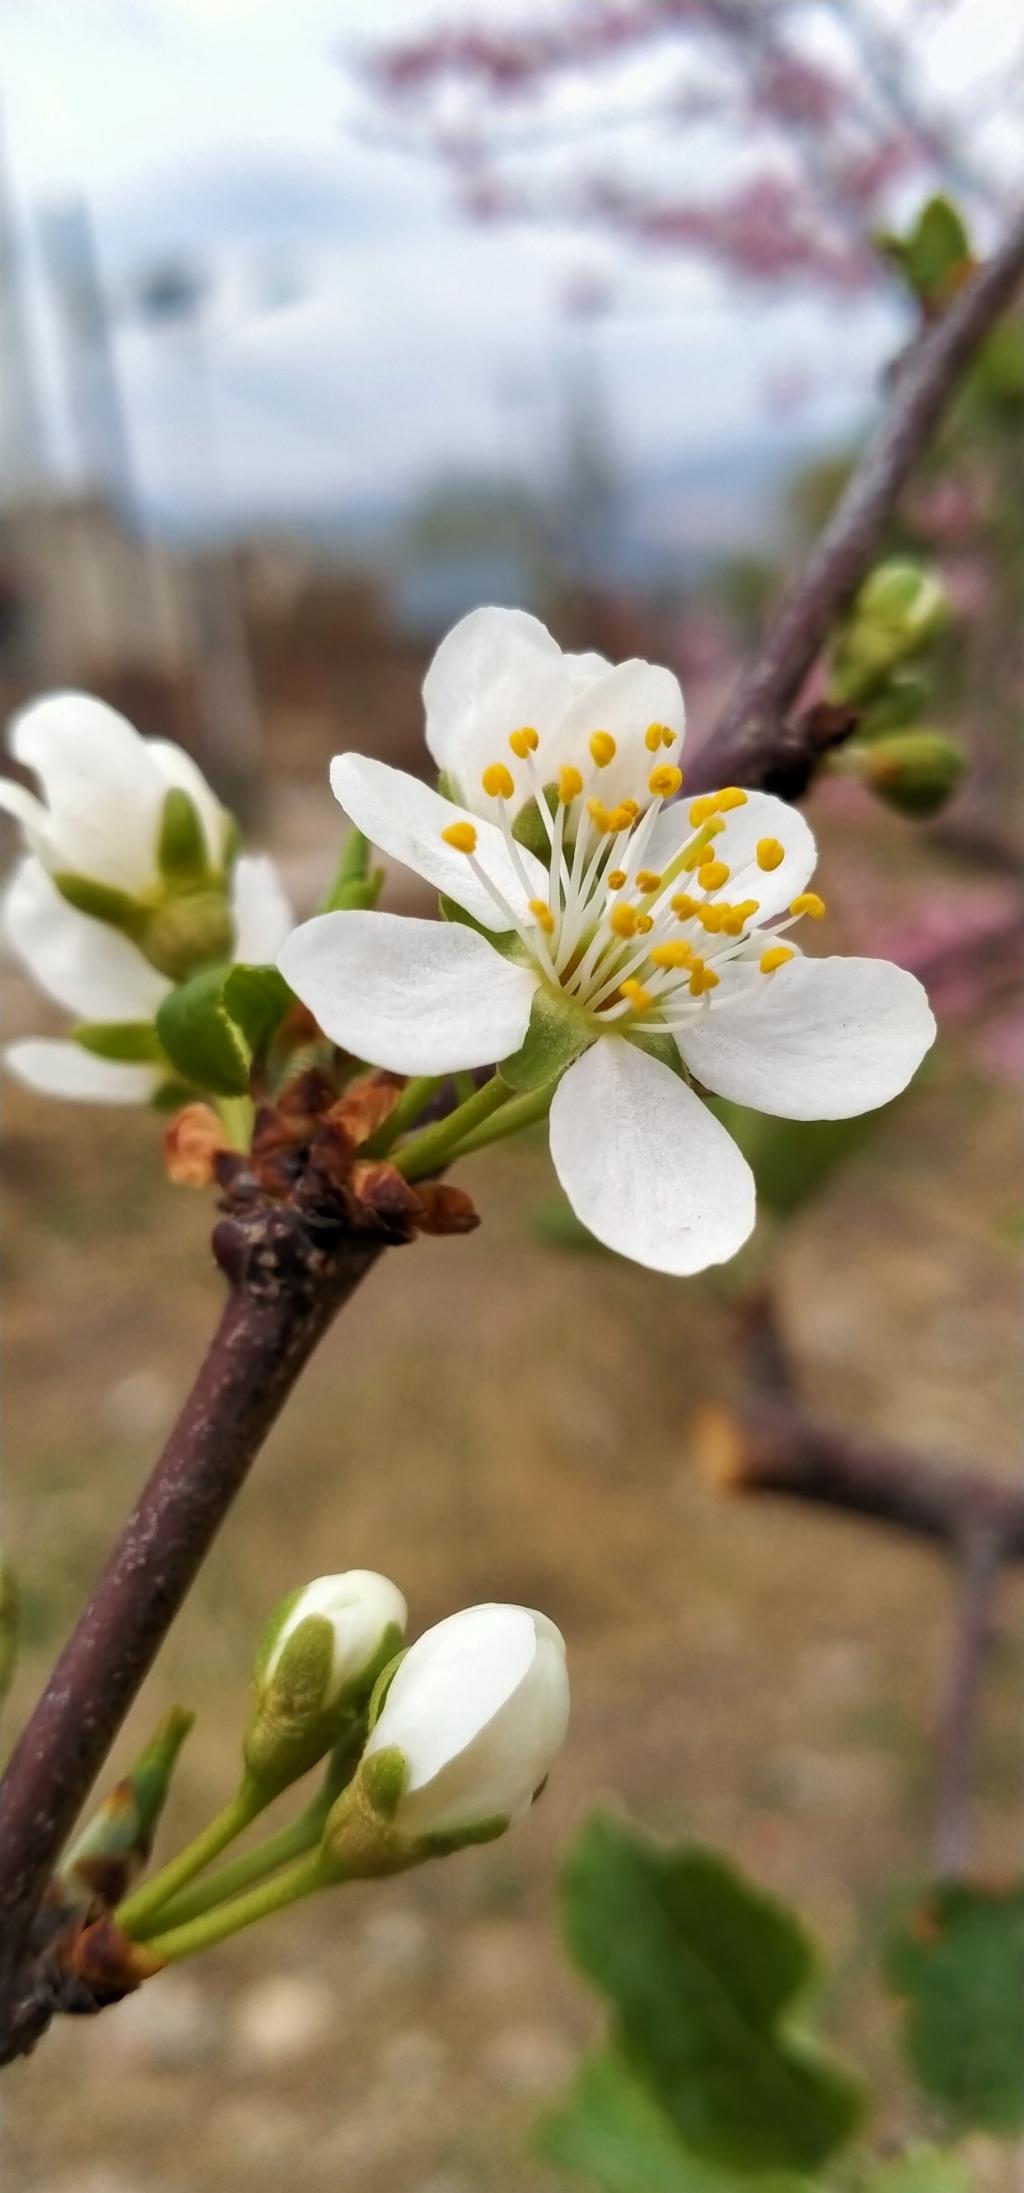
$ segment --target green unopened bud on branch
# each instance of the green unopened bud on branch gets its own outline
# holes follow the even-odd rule
[[[902,813],[916,819],[927,819],[942,811],[959,786],[966,768],[966,756],[959,744],[942,731],[917,729],[847,744],[831,765],[842,774],[855,775],[878,797]]]
[[[350,1723],[364,1713],[379,1673],[402,1645],[407,1617],[406,1602],[394,1583],[373,1571],[356,1570],[317,1579],[283,1600],[271,1616],[262,1639],[253,1680],[254,1703],[243,1746],[247,1774],[265,1798],[303,1775],[336,1745]]]

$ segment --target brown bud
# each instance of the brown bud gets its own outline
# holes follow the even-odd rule
[[[173,1184],[201,1187],[209,1186],[215,1178],[215,1161],[219,1153],[229,1147],[221,1121],[211,1107],[200,1101],[187,1105],[173,1117],[164,1132],[164,1151],[168,1176]]]
[[[340,1128],[348,1138],[352,1149],[357,1148],[383,1124],[392,1111],[403,1086],[403,1077],[383,1070],[378,1070],[361,1078],[332,1106],[329,1116],[332,1124]]]
[[[420,1195],[393,1165],[384,1159],[355,1161],[350,1168],[349,1185],[352,1198],[377,1220],[387,1232],[402,1239],[410,1239],[419,1222]]]
[[[473,1230],[480,1224],[479,1216],[468,1194],[459,1187],[440,1182],[418,1183],[416,1192],[421,1209],[416,1221],[418,1230],[429,1235],[444,1235],[463,1234]]]

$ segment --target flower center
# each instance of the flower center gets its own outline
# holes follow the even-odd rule
[[[653,762],[637,769],[636,795],[608,805],[600,796],[600,779],[618,755],[615,737],[601,728],[590,733],[581,765],[563,764],[552,784],[544,786],[534,758],[540,740],[532,726],[511,733],[509,751],[524,766],[547,839],[547,892],[538,897],[512,828],[509,806],[516,784],[507,763],[495,759],[481,777],[524,895],[525,911],[518,915],[477,858],[478,831],[470,820],[452,822],[441,834],[452,847],[465,854],[477,877],[528,950],[544,980],[594,1019],[596,1032],[623,1023],[639,1032],[669,1032],[709,1006],[728,965],[741,962],[727,996],[746,994],[759,977],[772,975],[795,956],[791,946],[766,941],[759,899],[730,896],[732,870],[714,842],[726,832],[728,813],[747,805],[747,793],[737,786],[699,797],[688,808],[689,831],[661,872],[644,863],[661,808],[682,788],[682,772],[674,763],[652,757],[676,738],[665,726],[650,724],[644,745]],[[787,920],[772,922],[771,938],[803,914],[820,919],[826,908],[816,893],[804,892],[791,902]],[[756,843],[756,865],[766,876],[783,864],[786,850],[776,838],[764,837]]]

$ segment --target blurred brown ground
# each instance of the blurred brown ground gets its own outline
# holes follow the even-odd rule
[[[575,1706],[569,1749],[535,1815],[506,1841],[384,1886],[354,1887],[277,1920],[90,2024],[65,2022],[6,2083],[4,2187],[22,2193],[253,2193],[290,2181],[306,2193],[547,2193],[556,2180],[530,2152],[530,2128],[562,2091],[602,2015],[567,1966],[554,1923],[557,1857],[596,1803],[609,1796],[651,1822],[712,1839],[803,1910],[829,1952],[825,2029],[864,2064],[884,2100],[875,2131],[888,2141],[929,2129],[895,2069],[893,2017],[876,1981],[878,1937],[892,1893],[927,1866],[933,1798],[929,1734],[948,1647],[949,1582],[939,1558],[868,1528],[769,1504],[734,1505],[710,1493],[694,1469],[689,1428],[698,1403],[736,1391],[727,1310],[711,1283],[671,1283],[604,1257],[561,1254],[538,1239],[530,1217],[553,1187],[543,1142],[478,1157],[465,1171],[485,1220],[472,1238],[420,1244],[386,1259],[342,1318],[266,1450],[124,1736],[122,1763],[172,1698],[195,1705],[200,1721],[184,1755],[163,1848],[196,1829],[231,1788],[252,1643],[272,1601],[306,1576],[356,1563],[389,1570],[407,1592],[416,1628],[481,1597],[524,1599],[552,1612],[569,1637]],[[47,1104],[6,1086],[7,1536],[22,1579],[26,1637],[16,1705],[27,1705],[184,1390],[217,1310],[205,1199],[162,1182],[154,1119]],[[858,1426],[1011,1472],[1019,1411],[1015,1250],[1006,1209],[1020,1154],[1015,1102],[952,1037],[917,1090],[788,1235],[776,1267],[784,1316],[809,1399]],[[977,1861],[999,1873],[1020,1864],[1020,1590],[1012,1583],[986,1695]],[[274,832],[304,911],[331,867],[339,819],[328,794],[293,781]],[[865,877],[917,861],[905,826],[883,819],[849,849],[846,913]],[[41,1008],[7,972],[7,1032],[42,1024]],[[977,2142],[977,2184],[1009,2185],[1006,2161]],[[842,936],[845,810],[833,822]]]

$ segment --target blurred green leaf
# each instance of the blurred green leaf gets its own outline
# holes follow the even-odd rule
[[[608,2193],[735,2193],[739,2186],[751,2193],[807,2193],[809,2181],[786,2174],[742,2173],[721,2169],[689,2151],[665,2115],[624,2063],[612,2055],[594,2058],[583,2067],[568,2103],[541,2126],[540,2147],[547,2158],[561,2167],[583,2173]],[[905,2193],[916,2193],[909,2183]],[[945,2193],[937,2183],[934,2193]]]
[[[890,1942],[886,1963],[888,1982],[906,2001],[905,2043],[913,2072],[926,2093],[944,2106],[954,2126],[1010,2135],[1024,2129],[1024,1882],[1004,1888],[984,1888],[966,1883],[942,1883],[929,1890]]]
[[[166,794],[163,806],[157,856],[162,875],[169,885],[187,885],[206,879],[210,867],[204,830],[198,808],[188,793],[179,787],[172,787]]]
[[[294,1001],[292,990],[274,965],[238,964],[228,970],[223,983],[223,1003],[230,1017],[241,1030],[253,1055],[265,1048],[283,1017]]]
[[[154,1024],[147,1022],[113,1022],[109,1023],[81,1023],[72,1030],[74,1040],[84,1049],[102,1058],[122,1063],[160,1063],[164,1056]]]
[[[908,285],[928,312],[938,311],[947,303],[972,263],[971,241],[962,217],[950,198],[940,194],[931,198],[923,207],[914,225],[906,235],[883,233],[876,239],[881,250],[902,273]]]
[[[320,908],[321,912],[368,910],[376,906],[385,880],[385,873],[382,867],[371,868],[370,859],[371,847],[363,833],[354,826],[348,832],[333,883]]]
[[[250,1052],[244,1037],[224,1005],[225,969],[211,967],[171,991],[157,1010],[156,1027],[163,1049],[177,1072],[194,1087],[219,1096],[245,1094],[249,1084]]]
[[[742,2171],[812,2170],[849,2139],[862,2114],[861,2088],[847,2071],[782,2022],[816,1974],[811,1943],[793,1914],[749,1884],[719,1855],[696,1846],[660,1846],[624,1822],[598,1817],[585,1829],[569,1858],[564,1877],[564,1913],[569,1944],[579,1965],[613,2001],[623,2051],[687,2145],[699,2156]]]
[[[922,2148],[880,2168],[870,2176],[864,2193],[970,2193],[970,2180],[965,2166],[953,2155],[929,2148]]]

